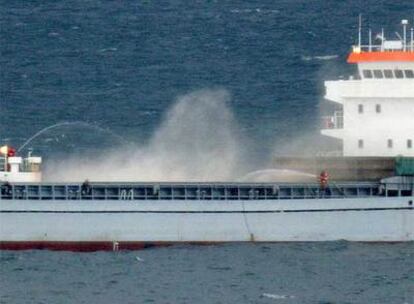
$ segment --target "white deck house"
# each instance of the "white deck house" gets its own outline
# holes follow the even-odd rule
[[[385,39],[383,33],[380,37],[381,43],[373,46],[370,39],[369,45],[363,45],[359,42],[358,46],[354,46],[352,51],[348,58],[348,63],[357,64],[358,68],[358,75],[347,80],[325,81],[326,91],[325,98],[342,105],[342,110],[335,112],[333,116],[326,117],[324,121],[325,125],[321,134],[341,139],[343,143],[343,156],[360,156],[391,157],[400,155],[414,157],[414,47],[413,28],[408,32],[411,38],[407,39],[407,21],[403,20],[404,33],[402,40],[389,41]]]
[[[25,158],[17,156],[9,154],[10,147],[6,146],[2,146],[0,149],[0,182],[11,182],[9,183],[17,182],[21,183],[32,182],[40,182],[42,178],[42,174],[40,168],[42,162],[42,158],[29,155],[29,156]]]

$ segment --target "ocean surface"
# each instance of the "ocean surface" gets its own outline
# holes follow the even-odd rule
[[[333,110],[336,106],[323,101],[323,80],[343,78],[355,71],[346,64],[346,56],[357,37],[357,15],[363,13],[365,40],[369,26],[377,34],[383,26],[390,38],[400,29],[400,19],[407,18],[413,25],[414,1],[359,0],[203,1],[97,1],[12,1],[0,0],[0,141],[43,156],[46,168],[53,178],[63,162],[73,178],[84,178],[95,170],[105,174],[100,178],[127,179],[236,179],[251,171],[268,168],[273,155],[313,153],[338,149],[338,143],[318,135],[320,116]],[[220,246],[177,246],[129,252],[81,253],[37,251],[16,252],[4,251],[0,253],[0,303],[327,303],[414,303],[414,244],[354,244],[343,242],[325,243],[224,245]],[[138,167],[128,171],[117,159],[132,158]],[[87,168],[86,173],[76,166],[80,159]],[[115,163],[102,169],[98,163]]]
[[[172,303],[283,303],[290,304],[387,303],[412,304],[414,299],[413,276],[414,272],[412,244],[364,244],[340,242],[325,243],[264,244],[205,246],[177,246],[134,251],[83,253],[49,252],[45,251],[1,252],[1,266],[0,281],[1,291],[1,303]]]

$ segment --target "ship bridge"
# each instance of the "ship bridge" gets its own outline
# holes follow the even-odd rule
[[[361,44],[361,25],[360,27],[358,43],[352,50],[348,57],[348,63],[357,65],[357,74],[346,80],[325,81],[326,94],[325,98],[340,105],[340,109],[331,115],[323,118],[323,125],[322,134],[336,138],[341,139],[343,143],[343,156],[393,157],[399,155],[413,157],[414,153],[414,28],[407,29],[408,21],[402,20],[403,31],[402,35],[396,33],[398,40],[388,40],[385,36],[384,31],[374,37],[370,29],[368,35],[368,44]]]

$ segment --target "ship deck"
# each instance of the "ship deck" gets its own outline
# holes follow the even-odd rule
[[[49,183],[35,184],[4,184],[0,186],[0,200],[272,200],[291,199],[352,198],[390,196],[413,196],[414,189],[413,185],[372,182],[353,182],[331,183],[325,189],[316,183],[295,184],[289,183],[197,183],[169,183],[85,183],[53,184]]]

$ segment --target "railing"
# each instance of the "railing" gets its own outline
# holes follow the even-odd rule
[[[383,184],[366,182],[367,183],[346,183],[338,184],[332,183],[324,189],[318,183],[306,184],[220,184],[192,184],[188,183],[178,184],[163,183],[159,184],[37,184],[4,184],[0,186],[0,200],[38,200],[42,201],[51,200],[110,200],[129,201],[152,200],[263,200],[296,199],[337,198],[374,197],[386,195],[386,188]],[[399,191],[397,195],[410,196],[414,193]]]
[[[322,119],[322,128],[325,129],[343,129],[344,125],[344,121],[343,112],[341,111],[335,111],[333,116],[323,116]]]
[[[382,44],[372,44],[357,46],[353,46],[353,51],[356,52],[360,51],[365,52],[402,52],[414,52],[414,42],[409,42],[405,43],[402,41],[384,41],[384,43]]]

